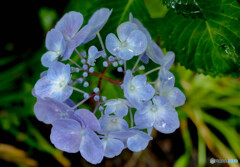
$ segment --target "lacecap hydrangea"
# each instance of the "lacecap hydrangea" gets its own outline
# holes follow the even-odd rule
[[[113,10],[103,8],[96,11],[89,20],[87,24],[83,26],[83,17],[81,13],[73,11],[65,14],[58,22],[55,27],[48,32],[46,38],[46,47],[48,51],[42,56],[41,61],[44,66],[49,68],[41,74],[33,89],[33,95],[38,99],[34,107],[34,112],[38,120],[52,125],[50,139],[56,148],[69,153],[73,153],[80,152],[81,156],[91,163],[96,164],[100,163],[104,157],[111,158],[120,154],[123,149],[127,148],[134,152],[138,152],[145,149],[152,138],[151,133],[153,128],[162,133],[173,133],[179,126],[179,119],[175,107],[182,106],[185,102],[185,95],[176,87],[174,87],[175,79],[173,74],[169,70],[174,61],[175,57],[174,52],[168,52],[165,56],[160,48],[152,39],[150,34],[140,21],[131,14],[128,21],[120,24],[117,29],[116,33],[111,33],[107,35],[104,42],[100,34],[101,30],[107,22]],[[120,87],[124,95],[124,98],[108,99],[102,95],[102,80],[105,80]],[[78,47],[87,43],[98,37],[101,47],[91,46],[87,50],[79,52]],[[105,76],[106,72],[111,69],[115,70],[123,75],[123,79],[119,80]],[[91,99],[95,100],[95,108],[91,111],[82,107],[82,104]],[[160,71],[155,82],[148,82],[147,75],[155,71]],[[144,73],[145,68],[148,64],[150,60],[159,65],[158,67]],[[79,96],[82,100],[78,102],[72,102],[71,97],[73,91],[79,92]],[[93,83],[88,79],[90,75],[98,77],[97,83]],[[128,65],[128,61],[132,59],[137,56],[134,66]],[[80,61],[74,61],[71,57],[75,51]],[[103,68],[96,68],[98,62],[102,63]],[[124,118],[129,117],[131,121],[129,124]],[[88,87],[93,87],[90,91],[83,91]],[[98,112],[102,115],[98,118],[94,115]],[[103,69],[101,72],[96,69]],[[139,65],[141,61],[144,65]]]

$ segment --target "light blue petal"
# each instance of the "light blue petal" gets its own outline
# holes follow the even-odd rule
[[[151,99],[154,95],[155,94],[155,90],[152,86],[151,84],[147,83],[146,83],[144,87],[137,89],[137,90],[135,94],[136,98],[137,96],[139,100],[142,100],[147,101]]]
[[[57,101],[53,99],[48,98],[44,100],[45,99],[42,99],[38,98],[37,102],[34,106],[34,112],[38,120],[43,122],[47,124],[51,124],[53,122],[58,119],[64,119],[69,118],[69,116],[73,114],[73,110],[70,107],[63,103]]]
[[[70,58],[74,50],[79,46],[83,44],[87,37],[88,37],[91,30],[88,25],[85,25],[80,31],[76,33],[74,37],[69,41],[67,43],[66,49],[62,57],[62,61],[66,60]]]
[[[66,45],[64,39],[64,38],[61,32],[55,29],[51,29],[47,34],[46,39],[46,48],[50,51],[56,52],[57,55],[62,55],[64,53]]]
[[[116,56],[117,51],[119,48],[121,44],[117,37],[112,33],[111,33],[107,35],[105,43],[106,45],[107,50],[112,54]]]
[[[51,83],[47,78],[47,76],[44,77],[39,79],[35,85],[34,87],[35,93],[38,96],[43,99],[46,97],[51,97],[52,91],[53,93],[54,84]]]
[[[167,134],[172,133],[178,128],[179,128],[180,125],[177,112],[173,110],[172,111],[166,112],[159,112],[157,116],[156,117],[155,123],[154,124],[154,128],[158,130],[159,132]]]
[[[105,111],[104,111],[106,115],[108,115],[115,112],[116,111],[116,107],[114,105],[110,105],[106,107]]]
[[[134,77],[133,78],[131,82],[132,85],[136,88],[141,88],[145,86],[147,80],[146,75],[138,75]]]
[[[68,64],[66,65],[62,63],[56,61],[52,63],[48,70],[47,77],[49,80],[53,80],[53,81],[58,79],[59,78],[64,78],[68,84],[68,82],[69,82],[71,78],[70,69],[70,65]]]
[[[124,140],[125,140],[130,137],[135,135],[137,133],[131,130],[127,129],[125,130],[111,132],[107,135],[111,138],[113,138],[118,139],[123,141]]]
[[[127,129],[128,129],[128,124],[125,120],[120,117],[112,116],[102,116],[99,120],[99,122],[101,126],[101,132],[99,133],[105,133],[103,132],[107,133],[115,131],[121,131]]]
[[[169,71],[168,72],[165,68],[161,68],[160,73],[159,71],[160,86],[160,92],[162,91],[161,89],[168,89],[168,90],[173,88],[175,83],[175,78],[173,74]]]
[[[117,33],[119,38],[121,42],[125,42],[129,36],[130,34],[133,30],[137,30],[138,28],[136,24],[129,22],[125,22],[121,24],[120,24],[117,29]]]
[[[131,151],[138,152],[144,150],[147,146],[150,140],[152,140],[152,137],[145,133],[140,131],[138,131],[137,134],[129,138],[128,138],[127,142],[127,146]]]
[[[80,124],[77,121],[69,119],[67,120],[58,120],[54,121],[52,125],[53,125],[51,132],[50,139],[52,143],[53,143],[55,147],[63,151],[65,151],[71,153],[75,153],[79,151],[79,150],[81,139],[82,136],[80,134],[81,128]]]
[[[122,105],[118,105],[116,108],[115,112],[116,116],[122,117],[126,116],[128,112],[128,107],[124,104],[120,104]]]
[[[56,61],[59,55],[56,54],[56,52],[50,51],[47,52],[42,56],[41,61],[43,66],[48,67],[55,61]]]
[[[72,95],[73,89],[71,86],[67,86],[61,91],[56,91],[52,92],[52,95],[50,97],[57,100],[61,102],[64,102],[66,100]],[[56,87],[54,87],[56,86],[52,87],[53,91]]]
[[[151,101],[147,101],[143,103],[143,107],[141,109],[137,109],[137,112],[140,114],[144,114],[148,112],[149,112],[152,107],[153,106]]]
[[[106,8],[102,8],[98,10],[92,15],[93,16],[89,19],[88,24],[93,27],[94,27],[94,30],[91,31],[96,33],[102,29],[102,28],[106,23],[110,16],[112,12],[113,11]]]
[[[181,106],[185,103],[186,98],[182,91],[175,87],[172,89],[171,90],[167,95],[168,100],[170,101],[172,105],[176,107]]]
[[[76,110],[74,113],[75,116],[81,118],[85,125],[85,127],[88,127],[94,131],[99,131],[100,129],[100,125],[98,120],[94,114],[88,110],[86,109],[78,109],[80,110]]]
[[[127,90],[128,86],[132,83],[131,82],[133,76],[131,71],[129,70],[127,70],[125,76],[124,77],[123,86],[124,90]]]
[[[98,136],[92,131],[88,129],[86,129],[85,132],[86,133],[83,137],[80,146],[80,152],[83,158],[87,160],[89,162],[93,164],[97,164],[101,162],[103,158],[104,152],[103,144],[102,143]]]
[[[147,40],[145,34],[139,30],[135,30],[131,32],[128,37],[126,41],[127,41],[128,49],[132,51],[133,53],[134,51],[134,55],[139,55],[141,54],[146,50],[147,46]]]
[[[163,96],[154,96],[152,100],[153,100],[154,105],[158,106],[159,108],[163,108],[164,107],[166,111],[171,110],[171,104],[167,98]]]
[[[167,70],[169,70],[173,64],[175,59],[175,55],[174,52],[168,52],[166,56],[164,56],[162,66]]]
[[[120,154],[124,148],[124,145],[122,141],[116,139],[108,138],[107,139],[103,139],[102,141],[104,148],[104,156],[110,158],[112,158]]]
[[[139,113],[141,112],[136,112],[134,116],[134,121],[136,125],[137,126],[143,128],[149,128],[153,126],[155,121],[155,116],[156,115],[152,114],[152,112],[148,111],[149,112],[145,112],[144,114]]]
[[[160,47],[153,41],[151,41],[150,45],[149,43],[146,51],[147,56],[154,62],[160,65],[164,64],[163,63],[164,54],[163,53]]]
[[[74,37],[74,36],[77,32],[81,26],[83,22],[83,17],[81,13],[73,11],[70,12],[65,14],[58,23],[57,23],[55,28],[60,31],[64,35],[65,39],[65,40],[69,41],[70,39]]]
[[[116,56],[121,59],[125,60],[129,60],[132,59],[132,58],[135,54],[130,48],[126,47],[121,47],[117,49],[116,50]]]

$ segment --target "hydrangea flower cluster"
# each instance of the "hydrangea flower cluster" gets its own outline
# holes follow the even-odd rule
[[[54,28],[47,33],[46,40],[46,48],[49,50],[42,56],[41,63],[49,69],[43,72],[34,87],[33,95],[38,99],[34,107],[34,112],[38,120],[52,125],[50,138],[55,147],[65,152],[74,153],[79,152],[89,162],[93,164],[100,163],[104,157],[112,158],[120,154],[125,147],[132,151],[137,152],[145,149],[152,138],[151,133],[153,128],[162,133],[173,133],[179,126],[179,120],[175,107],[182,106],[185,102],[185,96],[178,88],[174,87],[175,79],[173,74],[169,70],[173,63],[175,56],[173,52],[169,52],[165,56],[157,44],[152,40],[150,35],[146,28],[141,24],[139,20],[130,15],[129,21],[120,24],[117,29],[117,35],[111,33],[106,36],[105,45],[100,35],[100,31],[104,27],[113,10],[102,8],[94,13],[86,25],[82,27],[83,17],[81,13],[75,12],[70,12],[64,15]],[[122,88],[125,98],[109,99],[101,95],[102,91],[101,83],[103,79]],[[78,52],[77,47],[87,43],[98,36],[102,48],[100,50],[96,46],[92,46],[86,51]],[[104,75],[111,65],[119,72],[124,74],[122,80],[118,80],[110,78]],[[144,65],[138,65],[141,60],[147,66],[149,59],[158,64],[158,67],[140,75],[136,75],[136,71],[145,70]],[[93,88],[91,92],[85,92],[83,88],[91,86],[87,76],[92,75],[99,78],[97,86]],[[92,112],[80,106],[91,98],[97,104]],[[147,75],[157,70],[160,71],[155,83],[147,82]],[[74,90],[79,92],[82,100],[75,104],[70,98]],[[137,56],[136,64],[130,69],[126,62]],[[79,64],[70,58],[75,51],[81,60]],[[96,71],[97,60],[102,60],[103,71]],[[125,119],[128,115],[132,122],[128,124]],[[95,115],[97,111],[101,113],[101,117],[97,118]],[[73,79],[73,73],[78,74],[78,78]]]

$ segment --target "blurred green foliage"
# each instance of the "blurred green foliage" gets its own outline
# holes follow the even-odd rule
[[[239,4],[235,1],[185,1],[180,0],[174,1],[164,1],[167,6],[160,0],[117,0],[113,1],[105,0],[94,0],[90,1],[80,0],[71,0],[69,4],[66,8],[66,12],[72,10],[79,11],[84,15],[85,23],[95,10],[104,7],[112,8],[113,12],[107,24],[101,32],[103,40],[107,34],[111,32],[115,33],[118,25],[127,20],[131,11],[134,17],[138,18],[150,32],[152,36],[164,50],[173,50],[176,54],[178,61],[187,68],[193,71],[188,70],[176,63],[172,70],[176,77],[177,82],[176,86],[181,88],[186,95],[187,100],[185,105],[179,108],[178,111],[181,122],[180,131],[184,146],[183,154],[177,158],[176,162],[170,162],[176,167],[192,166],[191,163],[194,159],[194,153],[197,149],[197,162],[198,166],[205,166],[209,163],[209,159],[212,155],[217,158],[232,159],[240,159],[240,93],[239,64],[239,50],[240,26],[239,21],[240,15]],[[25,150],[31,158],[30,150],[33,149],[46,153],[52,156],[64,166],[70,166],[71,162],[60,151],[56,149],[49,142],[49,138],[40,133],[40,128],[31,121],[34,117],[33,108],[36,99],[30,94],[35,83],[40,78],[40,73],[46,69],[41,66],[40,59],[42,55],[46,50],[43,45],[34,55],[28,56],[28,59],[11,66],[18,55],[0,58],[0,67],[7,66],[10,68],[2,70],[0,76],[0,119],[1,129],[12,134],[16,141],[25,143],[28,146],[29,150]],[[45,33],[54,25],[59,17],[54,9],[43,7],[39,12],[39,20]],[[104,83],[103,94],[111,98],[123,96],[120,92],[119,88],[106,82]],[[205,74],[216,75],[232,74],[235,78],[230,77],[214,78],[193,72],[194,71],[200,72]],[[84,47],[79,48],[79,50],[87,49],[92,44],[99,46],[97,39]],[[93,110],[95,103],[89,102],[89,105],[82,106]],[[148,79],[151,81],[157,76],[157,72],[150,75]],[[146,70],[156,67],[156,64],[150,63],[146,68]],[[97,83],[97,78],[92,77],[90,82]],[[192,123],[197,128],[195,133],[191,127]],[[72,94],[75,100],[79,99],[78,95]],[[140,161],[140,154],[133,154],[139,158],[135,161]],[[9,160],[0,154],[0,159]],[[110,73],[106,75],[113,77],[115,73]],[[24,164],[24,162],[14,161],[17,164]],[[134,66],[130,62],[127,66]],[[148,154],[147,150],[141,154]],[[160,140],[156,136],[154,140]],[[127,161],[133,161],[129,157]],[[196,132],[197,138],[193,137]],[[29,70],[33,72],[30,75]],[[236,164],[227,164],[233,166]]]

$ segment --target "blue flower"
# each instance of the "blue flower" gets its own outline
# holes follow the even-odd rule
[[[147,101],[151,99],[154,96],[155,92],[154,88],[148,83],[146,81],[147,79],[145,75],[138,75],[134,77],[132,75],[131,71],[129,70],[128,69],[124,78],[123,86],[124,96],[128,99],[131,104],[137,108],[140,108],[142,104],[142,101]]]
[[[146,50],[147,46],[147,41],[146,37],[142,31],[138,30],[138,28],[136,24],[129,22],[124,22],[126,23],[122,23],[117,29],[118,38],[112,33],[108,34],[106,38],[106,47],[110,53],[116,56],[121,59],[125,60],[129,60],[134,56],[140,55],[141,54]]]
[[[34,112],[38,120],[43,122],[47,124],[51,124],[53,122],[58,119],[63,119],[70,118],[73,114],[73,110],[67,104],[60,102],[57,101],[53,99],[48,98],[44,99],[39,98],[38,97],[37,102],[34,106]]]
[[[136,125],[138,126],[138,125],[143,127],[145,126],[146,128],[153,127],[159,131],[159,132],[166,133],[171,133],[175,131],[179,126],[180,125],[177,112],[173,109],[169,101],[165,97],[161,96],[155,96],[153,99],[153,105],[151,101],[147,102],[145,102],[143,108],[139,110],[135,113],[135,117],[134,117]]]
[[[56,23],[55,29],[61,32],[63,35],[66,42],[66,49],[62,58],[62,60],[67,60],[71,55],[74,49],[80,45],[83,44],[84,41],[88,36],[90,32],[90,28],[88,26],[84,26],[79,32],[79,30],[82,25],[83,21],[83,17],[81,13],[73,11],[70,12],[65,14],[57,24]]]
[[[161,68],[159,75],[160,83],[159,91],[161,96],[165,96],[175,108],[176,107],[183,105],[185,102],[186,98],[182,91],[179,88],[175,87],[174,88],[175,80],[174,75],[170,72],[165,69],[166,68]]]
[[[53,29],[47,33],[46,42],[46,47],[49,51],[44,54],[41,59],[42,64],[46,67],[49,67],[52,63],[53,62],[57,60],[59,56],[63,56],[66,48],[66,44],[63,36],[60,31],[56,30],[57,29]]]
[[[34,89],[36,95],[43,99],[47,97],[57,100],[61,102],[65,101],[66,100],[71,96],[73,89],[72,87],[67,84],[71,81],[70,68],[69,64],[66,65],[57,61],[52,63],[47,72],[47,75],[39,79],[35,85]]]
[[[91,17],[88,22],[87,27],[88,25],[89,32],[88,37],[85,39],[84,43],[86,43],[92,40],[96,37],[96,35],[103,27],[106,23],[110,16],[112,12],[113,11],[106,8],[102,8],[98,10],[91,16]]]
[[[58,120],[55,121],[51,124],[53,125],[50,137],[51,141],[55,146],[57,148],[64,151],[71,153],[75,153],[79,151],[80,151],[81,155],[89,162],[93,164],[96,164],[101,162],[102,161],[104,152],[103,145],[100,140],[98,136],[93,132],[99,130],[100,130],[100,125],[96,117],[89,110],[83,109],[81,109],[74,112],[74,116],[70,119]]]
[[[133,132],[129,130],[128,125],[126,121],[120,117],[112,116],[102,116],[99,120],[101,127],[101,131],[99,131],[99,133],[104,135],[104,138],[101,140],[103,144],[104,148],[104,156],[110,158],[119,155],[126,146],[125,145],[127,139],[132,136],[135,135],[135,131],[133,134]]]
[[[95,46],[91,46],[88,51],[88,56],[87,63],[91,66],[95,66],[95,63],[96,59],[103,55],[105,52],[103,51],[98,51],[98,50]]]
[[[113,113],[117,116],[122,117],[126,116],[128,112],[128,106],[130,105],[126,100],[122,99],[112,99],[114,100],[109,100],[104,104],[107,106],[105,110],[105,114],[109,115],[109,114]]]

